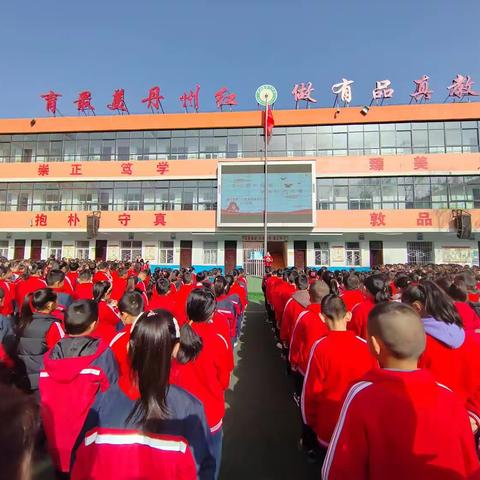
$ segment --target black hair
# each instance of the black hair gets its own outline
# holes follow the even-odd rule
[[[183,281],[188,284],[192,282],[192,273],[188,271],[185,271],[183,275]]]
[[[402,293],[402,302],[412,306],[416,301],[422,305],[426,314],[432,317],[436,320],[449,324],[454,324],[463,328],[463,323],[453,302],[449,296],[439,287],[433,282],[428,280],[418,285],[411,285]]]
[[[360,281],[359,277],[355,274],[349,274],[345,281],[345,284],[347,288],[347,290],[355,290],[359,288],[360,286]]]
[[[42,288],[44,289],[39,289],[27,295],[24,300],[18,326],[21,333],[32,321],[34,311],[40,310],[44,310],[47,304],[51,302],[56,302],[57,298],[57,294],[50,288]]]
[[[140,292],[136,291],[125,292],[121,298],[118,303],[118,307],[121,313],[128,313],[129,315],[136,316],[140,315],[144,309],[144,300],[143,296]]]
[[[229,286],[224,276],[217,276],[214,281],[213,288],[215,295],[215,297],[219,297],[224,294],[228,293],[229,287]]]
[[[203,282],[207,277],[207,272],[205,271],[201,271],[203,272],[199,272],[196,277],[197,278],[197,282]]]
[[[191,291],[187,300],[187,313],[188,319],[194,322],[204,322],[209,320],[215,312],[216,306],[216,300],[214,294],[210,289],[204,288],[196,288]]]
[[[99,302],[103,299],[112,286],[110,282],[108,281],[102,281],[95,283],[93,287],[93,297],[94,301]]]
[[[411,282],[410,278],[405,274],[401,274],[397,275],[394,281],[395,288],[399,288],[404,289],[408,287],[408,286]]]
[[[329,294],[322,299],[321,306],[321,311],[322,315],[333,321],[339,320],[343,320],[343,319],[347,313],[347,309],[342,299],[338,296],[333,294]]]
[[[46,282],[48,286],[53,286],[54,284],[63,282],[65,278],[65,274],[62,270],[56,269],[52,269],[47,273],[46,278]]]
[[[289,283],[294,284],[299,275],[297,271],[295,270],[289,271],[287,279]]]
[[[165,295],[169,292],[170,288],[170,282],[167,278],[163,277],[160,277],[156,282],[155,284],[155,288],[158,294],[161,295]]]
[[[463,302],[467,302],[468,298],[468,290],[466,285],[464,281],[458,276],[454,281],[449,287],[447,291],[449,295],[454,301]]]
[[[79,267],[79,263],[76,261],[71,261],[68,265],[70,271],[77,271]]]
[[[299,274],[297,278],[295,280],[295,284],[298,290],[307,290],[309,286],[309,281],[307,275],[303,274]]]
[[[92,273],[90,269],[89,270],[88,268],[81,271],[78,276],[78,279],[84,281],[91,281],[92,277]]]
[[[85,332],[94,322],[98,320],[98,303],[92,300],[83,299],[73,302],[68,308],[65,314],[65,329],[68,334],[75,335],[79,335]]]
[[[379,274],[375,274],[368,277],[367,278],[364,283],[366,289],[374,298],[374,302],[378,304],[378,303],[385,302],[390,300],[390,295],[387,283],[385,281],[383,275]]]
[[[158,310],[150,312],[146,312],[138,319],[130,337],[128,354],[131,362],[131,367],[137,378],[140,398],[128,419],[136,416],[146,429],[150,426],[169,417],[169,413],[166,403],[166,397],[168,392],[172,353],[176,344],[182,340],[179,338],[176,324],[171,313],[165,310]],[[199,337],[200,345],[201,350],[201,341]]]

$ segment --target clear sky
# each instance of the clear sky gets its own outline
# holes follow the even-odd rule
[[[106,114],[114,88],[124,88],[130,113],[141,113],[147,111],[141,101],[151,86],[159,85],[165,98],[164,105],[167,112],[181,112],[178,96],[200,83],[200,111],[215,110],[213,93],[224,85],[237,94],[240,110],[256,109],[254,92],[263,82],[277,86],[279,97],[276,108],[293,108],[292,88],[295,83],[312,81],[319,107],[332,106],[331,85],[344,77],[353,80],[353,104],[361,105],[369,102],[375,80],[390,79],[395,89],[394,103],[408,103],[414,80],[428,73],[435,102],[443,102],[455,73],[471,74],[480,92],[480,0],[470,0],[128,0],[15,0],[2,2],[0,37],[0,117],[30,117],[46,115],[44,101],[38,96],[51,89],[63,94],[58,106],[63,115],[76,115],[74,102],[80,90],[91,90],[97,114]]]

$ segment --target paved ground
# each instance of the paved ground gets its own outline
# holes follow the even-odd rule
[[[261,299],[260,280],[251,278],[249,282],[250,292],[250,304],[247,311],[245,327],[236,351],[236,367],[233,374],[230,389],[226,394],[227,410],[224,422],[224,438],[221,480],[301,480],[320,479],[320,468],[308,464],[303,454],[298,449],[297,445],[300,434],[299,412],[292,398],[291,379],[286,375],[284,363],[280,356],[280,352],[275,346],[271,329],[265,321],[265,313]],[[53,478],[49,462],[44,457],[37,462],[35,480],[49,480]]]

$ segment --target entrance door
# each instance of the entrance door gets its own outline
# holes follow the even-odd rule
[[[268,250],[271,255],[273,259],[273,269],[282,269],[286,267],[286,260],[285,262],[286,254],[286,242],[276,241],[268,242]]]
[[[183,268],[190,268],[192,265],[192,241],[187,241],[181,240],[180,243],[180,266]]]
[[[299,269],[304,269],[306,265],[306,258],[307,242],[305,241],[294,241],[294,266]]]
[[[16,239],[14,245],[14,259],[20,260],[25,258],[25,245],[26,241],[24,240]]]
[[[95,257],[96,261],[106,261],[107,257],[107,240],[96,240],[95,247]]]
[[[370,255],[370,267],[374,267],[376,266],[383,265],[384,261],[383,260],[383,242],[381,241],[370,241],[369,243]]]
[[[229,274],[235,269],[236,265],[237,245],[237,241],[225,241],[224,260],[225,274]]]
[[[31,249],[30,258],[33,260],[40,260],[41,258],[42,240],[31,240]]]

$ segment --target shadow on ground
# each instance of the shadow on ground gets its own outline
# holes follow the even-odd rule
[[[300,423],[298,410],[292,398],[291,378],[286,375],[284,362],[280,356],[280,352],[275,346],[271,329],[265,321],[264,305],[257,302],[251,302],[247,311],[247,319],[237,352],[236,364],[230,390],[226,392],[227,410],[224,422],[224,438],[221,480],[253,479],[257,480],[299,480],[320,479],[320,466],[308,464],[303,453],[298,450],[298,441],[300,437]]]

